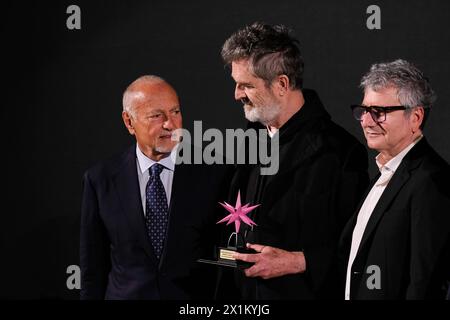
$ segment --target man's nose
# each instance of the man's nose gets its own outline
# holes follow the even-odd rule
[[[246,97],[244,90],[239,87],[239,85],[236,85],[235,90],[235,100],[241,100],[241,99]]]
[[[361,124],[363,127],[367,127],[376,125],[376,123],[373,119],[371,113],[367,111],[368,112],[363,113],[361,119]]]
[[[166,116],[165,120],[164,118],[163,127],[164,129],[169,130],[171,131],[175,129],[174,120],[170,115],[168,116]]]

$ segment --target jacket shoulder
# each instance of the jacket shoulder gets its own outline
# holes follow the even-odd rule
[[[416,177],[421,182],[420,184],[439,189],[440,190],[447,190],[448,181],[450,180],[450,167],[448,163],[429,145],[422,157],[420,164],[417,168],[417,172]],[[448,191],[444,192],[448,195],[449,193]]]
[[[430,145],[429,147],[423,158],[423,160],[422,164],[423,168],[427,169],[431,171],[446,171],[448,172],[450,167],[446,160],[441,157]]]
[[[101,160],[85,171],[84,176],[85,179],[88,178],[92,180],[96,180],[112,176],[122,167],[131,160],[135,159],[133,151],[133,147],[131,147],[126,150],[115,154],[104,160]]]

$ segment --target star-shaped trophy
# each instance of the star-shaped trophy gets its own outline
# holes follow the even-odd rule
[[[240,228],[240,222],[242,221],[251,227],[256,225],[246,214],[250,212],[254,209],[260,205],[250,206],[249,208],[249,204],[241,205],[240,192],[239,190],[236,202],[236,204],[234,207],[226,202],[222,203],[219,202],[230,214],[221,220],[216,223],[222,223],[228,221],[227,226],[233,222],[235,223],[235,228],[237,234]]]
[[[237,263],[233,256],[234,252],[242,252],[249,253],[255,251],[248,250],[245,246],[245,240],[240,232],[241,222],[245,223],[251,228],[257,224],[246,215],[259,206],[259,204],[252,206],[248,204],[242,205],[241,200],[240,191],[238,191],[237,199],[234,207],[226,202],[220,204],[230,213],[225,217],[216,223],[218,224],[227,222],[226,225],[234,223],[235,228],[235,232],[232,232],[228,240],[227,247],[219,247],[217,256],[219,260],[215,261],[202,259],[198,262],[203,262],[232,267],[249,267],[248,263],[240,261]],[[234,237],[234,245],[231,243]]]

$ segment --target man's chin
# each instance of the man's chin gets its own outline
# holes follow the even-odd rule
[[[366,137],[366,140],[368,148],[376,150],[378,150],[379,144],[379,142],[374,139],[369,138],[368,140]]]
[[[259,118],[245,115],[245,117],[248,121],[253,122],[261,122]]]
[[[170,153],[176,145],[176,143],[172,142],[170,144],[168,143],[169,144],[160,145],[155,148],[155,151],[162,154]]]
[[[254,107],[249,107],[245,106],[244,109],[245,117],[248,121],[253,122],[259,122],[263,124],[265,124],[266,120],[260,110],[259,110]]]

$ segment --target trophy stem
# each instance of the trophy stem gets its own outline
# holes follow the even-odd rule
[[[237,248],[238,242],[238,234],[236,232],[232,232],[230,235],[230,236],[227,243],[227,247],[233,247]],[[229,243],[232,241],[232,237],[235,236],[234,242],[234,246],[233,246]]]

